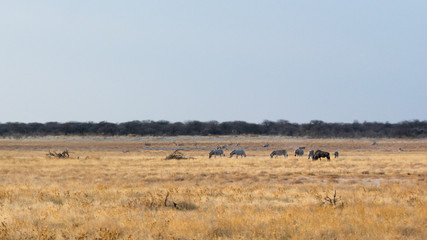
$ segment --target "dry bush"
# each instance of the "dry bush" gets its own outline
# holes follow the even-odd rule
[[[187,159],[188,158],[184,157],[184,154],[179,150],[175,150],[174,152],[170,154],[165,158],[166,160],[175,159],[179,160],[183,159]]]

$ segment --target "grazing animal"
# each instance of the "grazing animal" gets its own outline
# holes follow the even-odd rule
[[[310,150],[308,155],[308,159],[313,158],[314,152],[314,150]]]
[[[320,150],[318,150],[314,153],[313,158],[313,160],[319,160],[317,159],[321,160],[322,156],[324,158],[328,158],[326,159],[330,160],[330,156],[329,152],[325,152]]]
[[[304,153],[305,152],[301,149],[297,149],[296,151],[295,149],[295,156],[302,156]]]
[[[266,148],[269,147],[269,144],[266,144],[262,147]]]
[[[227,150],[227,146],[225,145],[219,145],[218,147],[217,145],[217,150],[222,149],[223,149]]]
[[[339,155],[339,153],[337,152],[334,153],[335,158],[337,158]]]
[[[284,157],[288,157],[287,151],[285,150],[275,150],[277,151],[273,151],[270,155],[271,159],[275,154],[276,158],[280,155],[283,155]]]
[[[237,155],[236,156],[237,159],[240,154],[241,158],[246,157],[246,154],[244,150],[235,150],[230,153],[230,159],[233,155]]]
[[[209,154],[209,158],[213,157],[211,156],[214,155],[215,159],[218,154],[221,158],[221,156],[225,156],[224,151],[221,149],[215,149],[217,150],[212,150]]]

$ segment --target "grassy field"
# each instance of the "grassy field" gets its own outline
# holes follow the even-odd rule
[[[310,139],[260,136],[213,137],[58,137],[7,139],[0,139],[0,239],[427,239],[427,140],[375,139]],[[340,155],[337,159],[314,161],[307,159],[307,153],[302,157],[294,157],[293,150],[302,146],[306,147],[306,151],[320,149],[331,152],[339,151]],[[219,145],[227,145],[226,158],[208,158],[209,151]],[[70,159],[61,159],[45,156],[50,151],[58,152],[69,149]],[[270,151],[287,148],[290,157],[269,158]],[[246,149],[247,158],[228,158],[231,149]],[[178,147],[187,159],[175,160],[164,159]]]

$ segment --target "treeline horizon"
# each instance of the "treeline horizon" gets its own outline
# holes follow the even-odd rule
[[[271,121],[266,120],[259,124],[242,121],[230,121],[224,122],[210,121],[206,122],[196,121],[177,122],[144,120],[142,121],[132,121],[121,123],[113,123],[104,121],[100,122],[69,122],[61,123],[57,122],[37,123],[24,123],[14,122],[0,123],[0,137],[52,136],[70,135],[87,136],[124,136],[128,135],[145,136],[167,136],[190,135],[244,135],[248,134],[261,135],[274,135],[296,137],[329,138],[360,138],[364,137],[373,138],[427,138],[427,121],[411,120],[413,121],[404,121],[397,123],[366,122],[361,123],[357,121],[350,123],[329,123],[318,120],[313,120],[308,123],[292,123],[286,120]]]

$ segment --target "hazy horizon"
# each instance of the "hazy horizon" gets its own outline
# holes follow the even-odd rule
[[[372,122],[397,122],[427,119],[427,67],[427,2],[419,0],[407,2],[395,1],[320,1],[293,2],[287,1],[249,2],[240,0],[231,2],[167,1],[84,1],[62,2],[43,0],[39,1],[9,1],[0,3],[0,29],[3,35],[0,39],[0,81],[3,91],[0,97],[0,122],[99,122],[104,121],[116,123],[147,120],[176,122],[197,121],[243,121],[251,123],[260,123],[265,120],[276,121],[283,119],[293,123],[307,123],[315,119],[331,123]]]
[[[393,124],[397,124],[407,122],[414,122],[416,121],[423,122],[427,121],[427,120],[414,119],[410,120],[404,120],[397,122],[391,122],[387,121],[383,122],[379,121],[360,121],[356,120],[349,122],[330,122],[317,119],[313,119],[309,121],[305,122],[293,122],[285,119],[281,119],[275,120],[265,119],[259,122],[255,122],[240,120],[231,120],[223,121],[211,120],[203,121],[195,119],[191,120],[179,121],[160,120],[142,119],[140,120],[136,119],[132,120],[120,122],[115,122],[103,120],[104,121],[58,121],[36,122],[0,122],[0,124],[15,123],[20,123],[27,124],[38,123],[42,124],[53,123],[55,122],[60,124],[69,123],[93,123],[97,124],[102,122],[106,122],[115,124],[119,124],[131,122],[146,122],[144,121],[152,122],[150,121],[157,122],[168,122],[172,124],[174,123],[178,123],[201,122],[205,123],[214,122],[218,122],[219,124],[227,122],[245,122],[251,124],[261,124],[267,121],[276,122],[284,121],[288,122],[292,124],[311,124],[309,123],[320,121],[327,124],[351,124],[356,123],[363,124],[364,122],[368,123]]]

